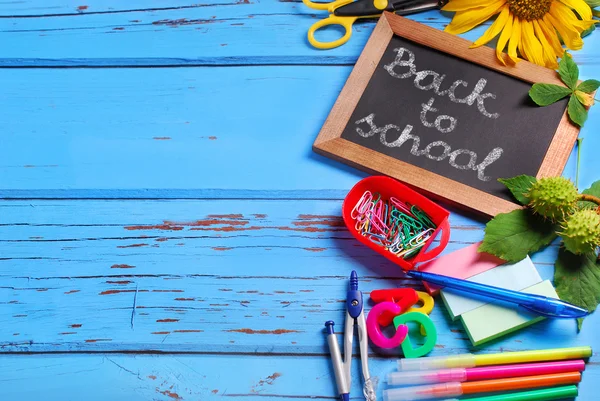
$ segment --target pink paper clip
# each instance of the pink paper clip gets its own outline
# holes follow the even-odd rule
[[[373,197],[371,191],[366,191],[361,197],[356,204],[351,212],[351,217],[356,219],[360,216],[365,214],[370,208],[373,205],[371,204]]]
[[[376,229],[382,234],[387,235],[390,230],[388,226],[383,223],[383,222],[377,214],[376,215],[374,211],[369,211],[367,214],[368,217],[372,226]]]
[[[412,213],[406,204],[394,197],[390,197],[390,202],[395,206],[403,211],[407,214],[411,216],[412,216]]]

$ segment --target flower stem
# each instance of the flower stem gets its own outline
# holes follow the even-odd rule
[[[580,166],[580,161],[581,149],[583,138],[578,138],[577,141],[577,154],[576,171],[575,186],[577,187],[579,186],[578,182]]]

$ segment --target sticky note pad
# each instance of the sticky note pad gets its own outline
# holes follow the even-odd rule
[[[526,310],[515,305],[506,306],[498,304],[490,303],[463,314],[460,317],[463,324],[472,343],[477,346],[494,339],[528,326],[544,319],[544,317]],[[523,292],[558,298],[556,291],[548,279],[523,290]]]
[[[505,261],[490,254],[477,252],[478,247],[481,245],[481,241],[472,245],[422,264],[418,268],[418,270],[464,279],[469,278],[505,263]],[[438,288],[424,283],[426,288],[430,294],[434,294],[438,292]]]
[[[520,291],[543,281],[528,255],[526,258],[519,262],[512,264],[504,264],[491,269],[467,279],[468,281],[495,286],[511,290]],[[452,319],[455,320],[461,315],[465,313],[478,308],[492,301],[489,297],[481,297],[452,289],[442,289],[441,295],[444,302]]]

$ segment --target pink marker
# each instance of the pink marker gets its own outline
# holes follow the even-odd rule
[[[551,374],[570,372],[582,372],[585,368],[585,362],[582,360],[568,360],[563,361],[536,363],[505,365],[470,368],[455,368],[432,371],[417,371],[395,372],[388,374],[387,379],[388,385],[394,386],[436,383],[459,382],[473,381],[504,378],[528,376]]]

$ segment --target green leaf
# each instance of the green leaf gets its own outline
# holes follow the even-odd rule
[[[584,30],[581,34],[582,39],[583,38],[589,35],[593,32],[594,32],[596,28],[595,24],[593,25],[592,25],[588,28]]]
[[[581,192],[583,194],[595,196],[600,198],[600,180],[595,182],[594,182],[591,187]],[[583,201],[579,201],[578,204],[580,208],[590,208],[590,209],[599,207],[595,203],[591,202]]]
[[[551,104],[571,94],[573,90],[557,85],[551,84],[535,83],[529,91],[529,95],[536,104],[540,106],[546,106]]]
[[[504,179],[498,179],[498,181],[505,185],[511,192],[517,201],[518,201],[523,205],[529,204],[529,200],[526,195],[530,189],[531,185],[537,181],[538,178],[527,175],[521,175],[512,178]]]
[[[555,264],[554,283],[557,293],[562,300],[572,303],[585,308],[591,312],[595,310],[600,301],[600,265],[595,254],[575,255],[561,248]],[[578,319],[578,327],[580,330],[583,319]]]
[[[592,10],[592,12],[593,16],[598,17],[600,17],[600,10]]]
[[[492,254],[510,263],[514,263],[523,259],[531,252],[534,252],[547,245],[557,237],[556,230],[557,227],[551,222],[533,214],[528,209],[520,209],[507,213],[498,215],[486,224],[484,240],[478,251]]]
[[[577,90],[587,93],[591,93],[597,90],[600,85],[600,81],[592,79],[590,79],[584,81],[578,85]]]
[[[585,0],[586,3],[592,8],[594,8],[600,6],[600,0]]]
[[[559,64],[559,68],[558,73],[562,80],[570,89],[575,90],[577,83],[579,75],[579,71],[578,67],[569,54],[566,51],[563,55]]]
[[[578,125],[582,127],[586,120],[588,112],[581,102],[578,100],[576,96],[571,96],[568,105],[568,114],[571,120]]]

